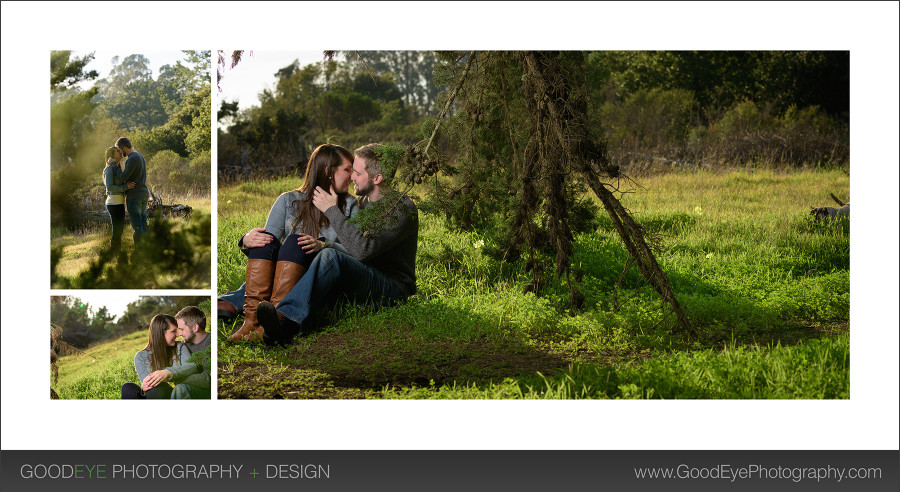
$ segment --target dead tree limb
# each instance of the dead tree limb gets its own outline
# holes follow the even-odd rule
[[[571,107],[567,80],[561,80],[554,56],[536,52],[527,52],[522,54],[523,65],[530,83],[525,85],[535,93],[526,95],[527,100],[538,101],[537,106],[548,114],[548,120],[557,140],[555,145],[580,172],[591,189],[603,204],[627,250],[645,277],[664,300],[669,303],[676,314],[683,330],[690,335],[696,334],[676,298],[667,277],[660,267],[650,247],[644,239],[643,231],[621,204],[599,179],[603,171],[609,169],[603,149],[597,149],[584,130],[585,123],[577,120],[583,117],[576,103]]]

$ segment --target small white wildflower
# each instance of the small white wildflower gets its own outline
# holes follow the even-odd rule
[[[479,240],[474,243],[474,248],[478,249],[484,246],[484,242],[483,240]]]
[[[702,209],[699,205],[694,208],[694,212],[698,215],[702,215]]]

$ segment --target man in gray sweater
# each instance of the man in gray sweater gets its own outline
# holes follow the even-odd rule
[[[146,184],[146,163],[142,155],[133,149],[130,140],[125,137],[121,137],[116,142],[115,146],[127,157],[123,173],[123,182],[134,182],[136,186],[126,191],[126,209],[134,231],[133,237],[136,244],[143,235],[149,231],[147,211],[150,194]]]
[[[347,219],[337,206],[338,195],[332,190],[314,189],[313,205],[323,212],[336,232],[342,249],[326,247],[320,251],[300,280],[277,307],[262,301],[257,308],[257,316],[265,331],[264,339],[268,344],[286,342],[302,331],[312,309],[327,298],[343,294],[356,301],[369,301],[380,306],[404,300],[416,292],[415,263],[418,233],[418,214],[416,206],[409,198],[388,189],[389,183],[396,169],[384,169],[378,161],[377,150],[380,144],[369,144],[356,150],[351,177],[358,196],[362,197],[362,211],[353,219]]]
[[[205,331],[206,317],[202,310],[195,306],[187,306],[179,311],[175,316],[178,328],[178,333],[184,340],[177,345],[179,364],[154,372],[151,376],[173,383],[174,387],[170,399],[209,399],[211,394],[210,356],[202,357],[193,355],[204,351],[210,351],[212,337]]]

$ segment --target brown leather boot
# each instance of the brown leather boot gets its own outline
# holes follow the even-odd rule
[[[257,307],[260,302],[269,300],[272,292],[272,284],[275,267],[275,262],[263,259],[249,259],[247,265],[246,272],[244,314],[244,322],[240,328],[229,337],[228,341],[255,340],[262,340],[263,330],[257,319]]]
[[[277,307],[280,302],[284,299],[306,271],[306,268],[300,264],[289,261],[279,261],[276,263],[271,298],[268,302],[272,305]],[[262,340],[265,329],[259,323],[254,339]]]
[[[281,300],[283,300],[303,275],[307,269],[300,264],[289,261],[277,261],[276,266],[273,285],[273,289],[270,303],[277,307]]]

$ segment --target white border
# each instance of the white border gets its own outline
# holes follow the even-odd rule
[[[2,310],[2,443],[2,449],[168,449],[180,442],[147,430],[145,415],[164,429],[179,430],[189,412],[201,417],[208,432],[207,441],[192,440],[191,448],[222,449],[898,449],[898,266],[897,262],[898,8],[897,3],[838,2],[820,3],[540,3],[262,3],[125,3],[61,2],[34,4],[2,3]],[[48,50],[106,46],[113,42],[121,49],[245,47],[281,50],[334,43],[334,49],[466,49],[851,49],[853,198],[854,206],[851,319],[853,352],[850,401],[580,401],[576,402],[454,401],[222,401],[133,404],[115,401],[50,401],[47,397],[46,340],[49,256],[45,217],[50,213],[43,185],[31,185],[45,181],[49,105],[46,83]]]

